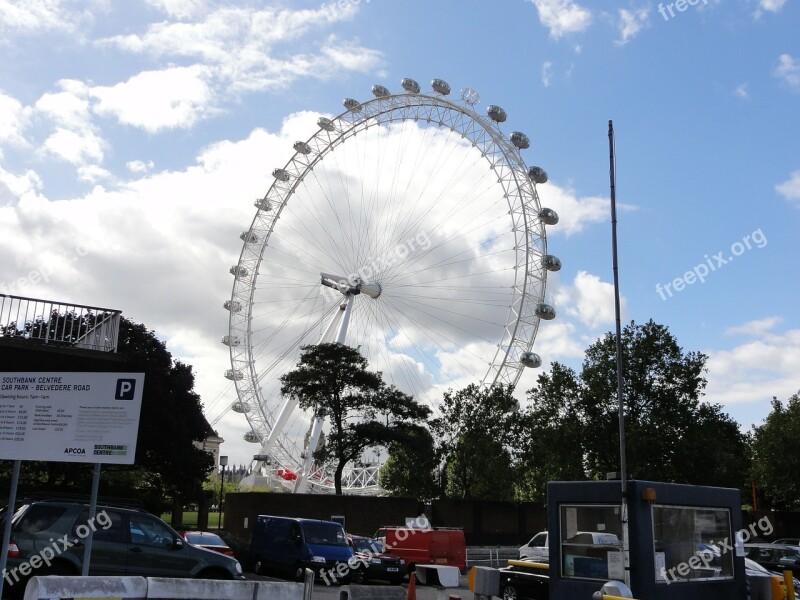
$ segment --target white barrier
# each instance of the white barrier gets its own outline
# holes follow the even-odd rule
[[[24,600],[45,600],[65,598],[117,598],[142,600],[146,598],[148,586],[146,579],[142,577],[91,577],[69,576],[34,576],[29,581],[24,592]]]
[[[427,564],[417,564],[415,567],[417,581],[424,585],[446,588],[457,588],[459,584],[460,571],[457,567]]]
[[[270,581],[238,581],[174,578],[160,578],[96,576],[36,576],[31,578],[25,590],[24,600],[52,600],[82,598],[107,598],[134,600],[220,600],[310,600],[313,584],[313,572],[311,582],[301,583]]]
[[[147,599],[160,600],[217,600],[221,599],[230,600],[303,600],[304,587],[303,583],[260,581],[237,581],[167,578],[147,578]]]

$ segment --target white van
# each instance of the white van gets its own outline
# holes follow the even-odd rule
[[[536,533],[529,542],[519,548],[520,559],[532,559],[545,562],[549,561],[549,548],[548,535],[547,531]],[[604,532],[588,532],[578,531],[576,535],[567,541],[571,543],[593,545],[619,545],[618,535]]]

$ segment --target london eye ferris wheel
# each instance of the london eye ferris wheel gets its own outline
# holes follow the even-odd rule
[[[237,399],[230,408],[243,415],[250,427],[244,438],[258,446],[253,469],[296,491],[329,491],[334,487],[331,475],[311,458],[324,433],[326,424],[280,396],[280,376],[296,367],[302,346],[333,340],[358,348],[387,382],[435,408],[443,391],[478,382],[484,386],[516,384],[525,368],[539,367],[542,359],[531,350],[541,320],[555,317],[555,308],[544,302],[547,272],[560,270],[560,260],[547,252],[545,227],[559,222],[554,210],[541,207],[536,187],[548,181],[542,168],[525,166],[521,153],[531,145],[525,133],[501,131],[507,116],[501,106],[487,105],[484,116],[478,113],[479,95],[472,89],[463,89],[458,100],[451,99],[448,82],[433,79],[431,92],[423,92],[415,80],[403,79],[400,93],[376,84],[369,100],[344,99],[344,112],[332,118],[319,117],[316,132],[305,141],[296,141],[289,162],[271,172],[275,180],[264,196],[256,199],[253,222],[243,234],[239,262],[230,269],[234,279],[231,296],[224,306],[229,312],[229,330],[222,342],[229,346],[231,365],[224,375],[235,384]],[[343,483],[350,493],[375,492],[379,465],[365,460],[348,468]]]

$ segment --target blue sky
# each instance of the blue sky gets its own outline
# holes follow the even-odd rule
[[[279,2],[208,2],[201,0],[152,0],[144,2],[0,1],[0,292],[120,308],[126,316],[155,329],[175,355],[194,366],[208,416],[226,440],[224,449],[236,464],[247,462],[255,447],[239,440],[248,427],[242,416],[225,410],[236,396],[222,372],[231,366],[227,348],[219,343],[229,324],[221,303],[232,295],[229,267],[237,262],[242,245],[238,237],[254,218],[253,201],[272,185],[271,171],[292,158],[292,142],[312,136],[318,115],[336,116],[347,96],[366,102],[375,83],[399,93],[401,78],[412,77],[428,92],[432,78],[446,79],[455,93],[468,86],[481,94],[477,111],[496,103],[509,113],[502,132],[523,131],[532,139],[523,161],[546,168],[551,180],[537,188],[542,204],[557,209],[562,221],[547,231],[548,251],[563,260],[563,270],[547,279],[547,300],[559,311],[556,320],[541,323],[534,347],[547,366],[554,359],[579,368],[584,349],[614,325],[610,232],[607,125],[612,118],[616,134],[619,259],[624,321],[652,319],[669,327],[684,349],[709,354],[707,400],[721,404],[746,429],[766,416],[772,396],[784,400],[800,389],[800,324],[797,313],[800,206],[800,4],[795,0],[697,0],[692,4],[609,0],[599,8],[585,0],[523,0]],[[536,374],[530,370],[519,384],[529,386]]]

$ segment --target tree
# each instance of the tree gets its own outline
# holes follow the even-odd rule
[[[772,410],[762,425],[753,427],[753,465],[752,474],[758,488],[772,507],[785,510],[795,510],[800,508],[800,483],[796,471],[796,458],[800,452],[800,392],[790,397],[786,405],[773,397]]]
[[[409,425],[407,439],[403,442],[391,442],[388,447],[389,453],[388,459],[381,468],[379,476],[379,481],[382,488],[395,496],[409,497],[416,499],[429,499],[435,496],[437,492],[437,486],[434,478],[434,474],[438,467],[439,462],[436,455],[433,437],[428,429],[419,425]]]
[[[506,500],[512,498],[514,476],[510,449],[515,429],[517,404],[510,387],[495,387],[488,389],[473,384],[456,392],[449,391],[444,394],[440,417],[433,420],[431,426],[433,432],[439,439],[439,454],[446,463],[446,496],[458,498]]]
[[[201,491],[203,482],[213,466],[213,459],[209,453],[195,446],[194,442],[201,441],[214,433],[203,415],[200,397],[194,390],[194,375],[190,366],[173,359],[165,344],[142,324],[136,324],[122,318],[117,351],[140,361],[145,365],[145,380],[135,465],[143,471],[144,479],[153,491],[168,496],[194,496]]]
[[[546,502],[546,486],[549,481],[570,481],[586,479],[583,451],[583,445],[579,442],[584,434],[580,408],[582,387],[574,371],[554,362],[550,372],[541,374],[537,381],[538,385],[528,392],[528,406],[520,416],[517,433],[516,456],[518,462],[517,475],[514,487],[517,501]]]
[[[622,356],[627,466],[631,477],[669,482],[744,487],[748,468],[748,454],[746,436],[740,432],[737,424],[716,405],[700,401],[707,382],[704,377],[706,356],[696,352],[684,353],[666,327],[649,321],[642,326],[631,322],[622,332]],[[619,436],[615,336],[609,333],[587,349],[580,377],[556,362],[550,377],[539,377],[539,387],[530,391],[535,400],[547,400],[550,412],[558,417],[540,423],[548,436],[557,435],[558,428],[564,425],[583,458],[584,477],[602,480],[607,472],[619,471]],[[570,453],[570,470],[577,474],[576,450]],[[536,459],[536,454],[525,456],[528,462]]]
[[[431,411],[394,387],[383,382],[381,373],[368,371],[368,362],[358,351],[343,344],[324,343],[314,346],[304,346],[297,368],[281,377],[281,392],[284,396],[295,399],[303,409],[312,409],[315,414],[329,419],[330,429],[325,442],[315,453],[315,459],[333,466],[336,495],[342,493],[342,473],[347,463],[357,460],[366,448],[408,440],[413,433],[412,423],[426,420]]]

